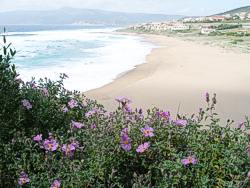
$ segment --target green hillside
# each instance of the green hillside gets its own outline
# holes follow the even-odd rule
[[[249,12],[250,14],[250,6],[244,6],[246,7],[242,7],[228,11],[220,14],[218,15],[229,14],[234,14],[242,12]]]

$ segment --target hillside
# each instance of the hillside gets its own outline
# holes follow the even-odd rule
[[[246,7],[242,7],[228,11],[225,12],[218,15],[230,14],[234,14],[242,12],[249,12],[250,14],[250,6],[244,6]]]
[[[0,13],[0,24],[4,25],[5,24],[69,24],[80,23],[99,24],[122,25],[134,24],[138,23],[156,21],[163,21],[181,18],[183,16],[175,15],[154,14],[134,13],[126,13],[109,11],[90,9],[63,8],[58,10],[38,11],[15,11]]]

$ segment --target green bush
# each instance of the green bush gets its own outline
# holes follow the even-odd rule
[[[0,65],[1,69],[1,94],[0,114],[1,130],[0,187],[56,187],[56,185],[63,187],[191,187],[249,187],[249,156],[250,152],[248,131],[250,126],[248,119],[236,128],[231,127],[232,122],[228,121],[226,125],[222,124],[214,111],[216,103],[216,96],[210,97],[206,94],[207,107],[200,110],[198,114],[188,117],[179,115],[175,118],[168,113],[155,108],[144,112],[140,109],[132,110],[129,106],[130,101],[125,98],[117,99],[119,106],[115,112],[107,112],[102,106],[93,101],[88,99],[76,91],[70,92],[63,87],[63,80],[67,77],[63,74],[59,81],[54,82],[48,79],[40,79],[37,84],[34,79],[26,84],[20,81],[14,67],[10,62],[13,55],[8,47],[8,53],[3,53]]]
[[[217,30],[224,30],[229,29],[242,28],[242,24],[220,24],[219,26],[218,24]]]
[[[15,68],[15,66],[10,64],[10,61],[17,51],[10,49],[10,45],[7,45],[6,39],[4,35],[3,37],[3,45],[0,49],[1,50],[0,57],[0,111],[1,129],[3,134],[0,134],[0,142],[4,142],[9,140],[12,136],[14,129],[18,128],[18,119],[13,119],[13,117],[18,117],[19,113],[18,109],[19,107],[18,102],[20,101],[19,84],[18,80],[16,79],[18,75],[17,74]]]
[[[240,42],[244,42],[244,40],[240,39],[234,39],[234,40],[230,42],[233,44],[238,44]]]

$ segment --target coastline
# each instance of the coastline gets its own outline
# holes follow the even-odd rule
[[[133,101],[132,106],[147,109],[153,107],[157,107],[164,110],[170,110],[174,115],[178,111],[182,114],[186,114],[190,115],[197,112],[200,107],[205,107],[204,96],[204,92],[217,93],[218,99],[217,111],[223,119],[231,118],[237,121],[244,120],[245,115],[250,116],[250,89],[249,85],[250,77],[248,70],[250,70],[250,54],[230,52],[219,47],[213,47],[203,44],[199,44],[189,41],[185,41],[177,38],[150,34],[141,34],[121,33],[123,34],[141,36],[144,40],[157,45],[146,58],[146,63],[140,64],[130,71],[126,72],[118,77],[112,82],[100,88],[88,91],[83,93],[88,97],[96,100],[105,106],[108,110],[113,110],[117,105],[114,99],[118,96],[125,96],[129,98]]]
[[[119,74],[132,69],[137,65],[145,62],[145,57],[151,50],[153,46],[141,41],[139,37],[122,35],[113,32],[114,28],[109,27],[96,29],[75,29],[55,30],[39,31],[40,30],[32,32],[33,35],[22,37],[23,34],[28,34],[32,26],[25,30],[15,33],[9,33],[14,36],[8,36],[8,41],[12,42],[16,49],[23,49],[17,53],[16,57],[13,61],[16,65],[23,81],[28,81],[32,79],[32,77],[40,78],[47,77],[53,80],[57,80],[62,72],[66,74],[70,77],[65,80],[64,84],[67,89],[71,90],[86,91],[100,87],[113,81],[117,76]],[[46,43],[40,42],[45,39]],[[12,34],[18,34],[17,36]]]

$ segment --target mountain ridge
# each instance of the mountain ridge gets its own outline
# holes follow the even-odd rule
[[[178,19],[184,16],[179,15],[173,15],[157,14],[137,13],[133,13],[110,11],[94,9],[83,9],[64,7],[56,10],[30,10],[28,11],[24,10],[4,12],[0,13],[0,24],[4,25],[5,24],[73,24],[78,22],[96,24],[124,25],[134,24],[139,23],[146,22],[161,21],[165,21],[174,19]]]
[[[234,14],[242,12],[249,12],[250,14],[250,6],[243,6],[245,7],[241,7],[227,11],[226,11],[222,13],[216,14],[217,15],[233,14]]]

